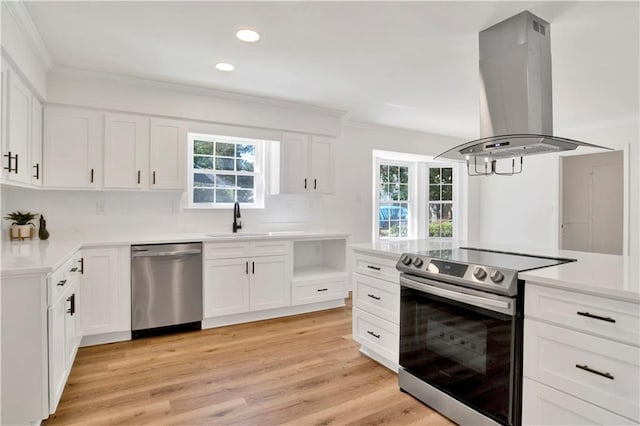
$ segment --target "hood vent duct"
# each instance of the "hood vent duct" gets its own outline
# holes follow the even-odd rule
[[[570,139],[553,136],[550,24],[528,12],[524,11],[479,33],[479,60],[481,93],[480,100],[480,110],[481,138],[452,148],[436,157],[457,160],[466,160],[469,175],[513,175],[522,172],[523,156],[572,150],[580,146],[610,149],[603,147]],[[503,172],[497,171],[497,160],[510,159],[510,166]]]

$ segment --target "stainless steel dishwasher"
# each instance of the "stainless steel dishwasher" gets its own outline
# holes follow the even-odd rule
[[[177,243],[173,244],[135,245],[131,246],[131,307],[132,337],[136,338],[176,331],[201,328],[203,306],[202,293],[202,243]]]

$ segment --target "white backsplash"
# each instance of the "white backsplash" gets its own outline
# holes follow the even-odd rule
[[[44,214],[51,238],[80,239],[90,234],[131,229],[138,231],[205,232],[203,233],[232,231],[233,209],[186,209],[185,193],[171,192],[119,192],[40,190],[6,187],[2,189],[2,217],[11,211],[20,210]],[[243,230],[248,231],[320,230],[325,228],[323,197],[316,195],[278,195],[268,197],[265,209],[241,209]],[[2,240],[8,239],[9,220],[2,220]]]

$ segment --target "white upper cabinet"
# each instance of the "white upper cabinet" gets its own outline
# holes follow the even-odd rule
[[[101,113],[90,110],[47,106],[44,110],[44,121],[43,161],[46,167],[44,178],[44,187],[100,189],[102,172],[101,118]]]
[[[283,193],[333,193],[333,139],[328,137],[312,136],[302,134],[284,133],[280,145],[280,173],[279,178],[280,182],[279,191]]]
[[[182,190],[185,186],[186,137],[187,133],[185,124],[176,120],[155,119],[151,119],[150,164],[150,189],[177,189]]]
[[[3,176],[4,180],[27,184],[31,182],[31,166],[29,157],[31,145],[30,135],[31,131],[31,104],[32,96],[29,90],[11,69],[7,68],[3,70],[3,77],[7,79],[4,92],[5,98],[4,103],[6,110],[5,129],[2,164],[3,170]]]
[[[43,167],[42,158],[43,130],[43,107],[37,99],[32,98],[31,127],[31,184],[35,186],[41,186],[42,184]]]
[[[321,193],[332,193],[334,186],[333,177],[334,179],[333,160],[334,156],[333,151],[333,139],[325,137],[315,136],[311,136],[311,143],[310,166],[311,173],[310,174],[313,181],[309,183],[312,190]]]
[[[105,113],[104,142],[104,189],[141,189],[148,188],[149,176],[149,119],[142,116]]]
[[[281,191],[285,193],[299,193],[306,192],[309,184],[308,167],[309,149],[308,136],[301,134],[284,134],[282,139],[280,148],[281,152],[280,168],[281,178]]]

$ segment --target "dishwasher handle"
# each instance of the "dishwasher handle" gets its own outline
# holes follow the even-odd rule
[[[194,255],[201,254],[201,249],[192,249],[190,250],[167,251],[159,252],[153,252],[141,250],[142,251],[136,251],[132,253],[132,257],[156,257],[169,256],[190,255]]]

